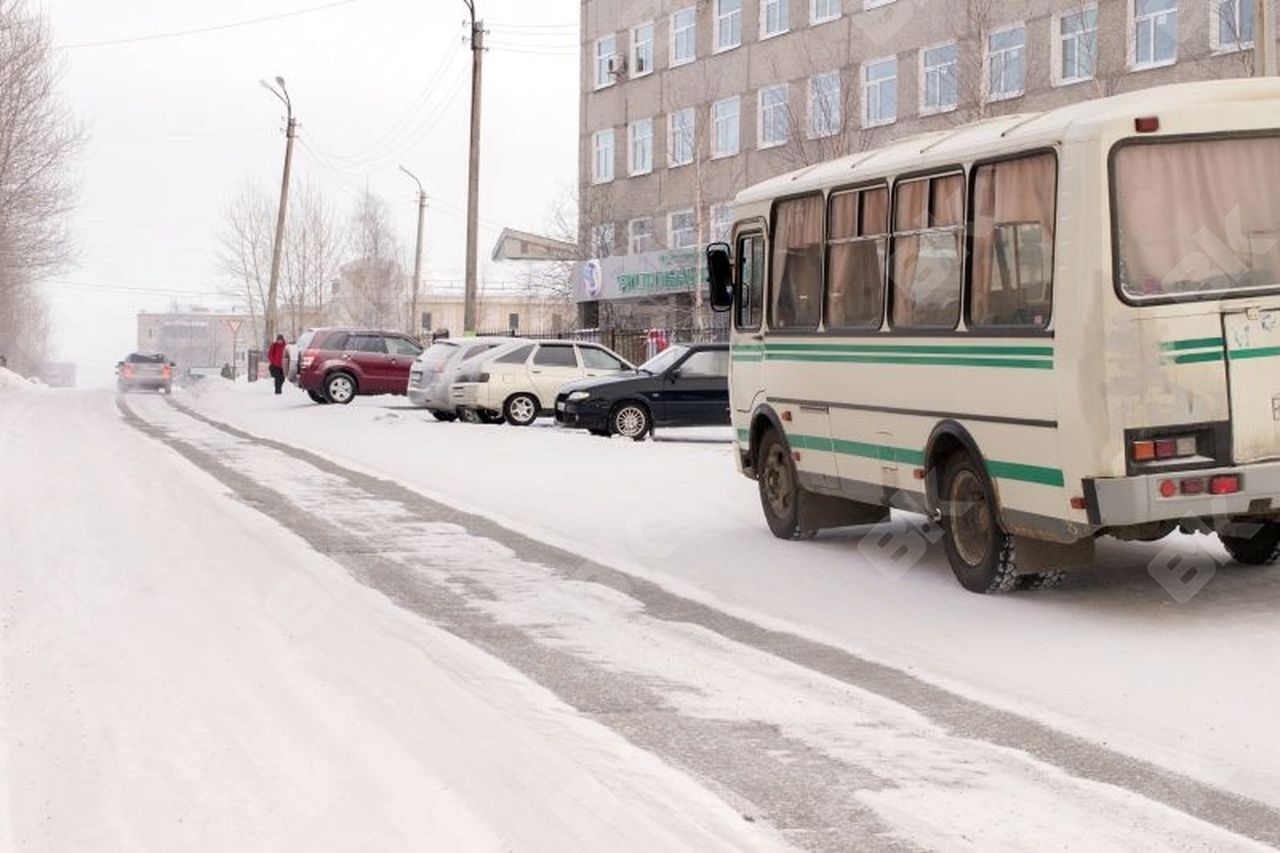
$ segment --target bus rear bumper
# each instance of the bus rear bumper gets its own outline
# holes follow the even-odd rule
[[[1084,481],[1090,524],[1105,527],[1127,526],[1162,521],[1249,515],[1267,515],[1280,510],[1280,461],[1241,466],[1185,471],[1156,473],[1130,477],[1090,479]]]

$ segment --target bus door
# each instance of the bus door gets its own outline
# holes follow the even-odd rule
[[[1225,314],[1223,318],[1228,372],[1234,462],[1241,464],[1280,458],[1280,360],[1280,310],[1266,310],[1253,308],[1243,312]]]
[[[765,348],[762,328],[765,276],[765,241],[763,231],[739,233],[736,241],[737,285],[734,308],[732,346],[732,368],[730,372],[730,394],[735,423],[741,428],[747,427],[750,416],[763,393]]]

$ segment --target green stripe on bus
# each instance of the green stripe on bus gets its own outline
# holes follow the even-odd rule
[[[1165,359],[1165,363],[1186,364],[1212,362],[1221,362],[1225,358],[1223,351],[1219,350],[1213,351],[1189,353]]]
[[[1264,348],[1259,348],[1235,350],[1230,350],[1228,354],[1229,358],[1233,360],[1241,359],[1266,358],[1280,356],[1280,347],[1266,347]]]
[[[843,440],[834,440],[824,437],[795,434],[786,436],[793,449],[819,451],[919,466],[924,464],[924,455],[922,451],[868,443]],[[987,467],[992,477],[999,479],[1013,480],[1061,488],[1065,486],[1065,477],[1060,469],[1026,464],[988,460]]]
[[[1052,347],[988,346],[980,345],[903,345],[881,344],[783,344],[767,344],[768,353],[782,352],[862,353],[891,354],[974,355],[1019,356],[1040,356],[1052,358],[1055,352]]]
[[[1052,370],[1054,365],[1053,360],[1044,360],[950,356],[870,355],[853,355],[813,353],[776,353],[771,351],[767,355],[768,361],[789,361],[827,363],[891,364],[900,365],[934,365]]]
[[[1166,342],[1162,342],[1159,347],[1165,351],[1178,351],[1194,349],[1202,349],[1215,347],[1222,348],[1225,344],[1224,338],[1219,337],[1212,337],[1208,338],[1188,339]]]

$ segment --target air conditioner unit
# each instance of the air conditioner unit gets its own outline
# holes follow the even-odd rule
[[[620,54],[614,54],[608,57],[607,64],[608,72],[612,75],[617,76],[621,76],[625,74],[627,69],[627,64],[626,57]]]

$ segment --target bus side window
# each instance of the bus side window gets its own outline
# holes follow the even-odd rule
[[[960,311],[961,264],[964,235],[964,179],[962,175],[947,175],[904,182],[895,186],[895,215],[893,239],[893,324],[895,328],[952,329],[958,324]]]
[[[1019,327],[1043,329],[1048,325],[1051,313],[1054,254],[1054,219],[1056,204],[1056,158],[1051,152],[1017,159],[982,165],[975,170],[974,191],[973,269],[970,298],[969,323],[976,327]]]
[[[815,195],[779,202],[776,206],[771,248],[771,305],[770,326],[776,330],[812,330],[818,327],[822,305],[822,271],[824,207],[823,196]]]
[[[764,268],[764,236],[757,233],[739,237],[737,252],[738,271],[737,280],[739,284],[735,323],[737,328],[743,330],[754,330],[760,328],[763,302]]]
[[[888,190],[882,187],[832,194],[829,207],[826,326],[830,329],[879,329],[883,315],[885,271],[888,243]]]

